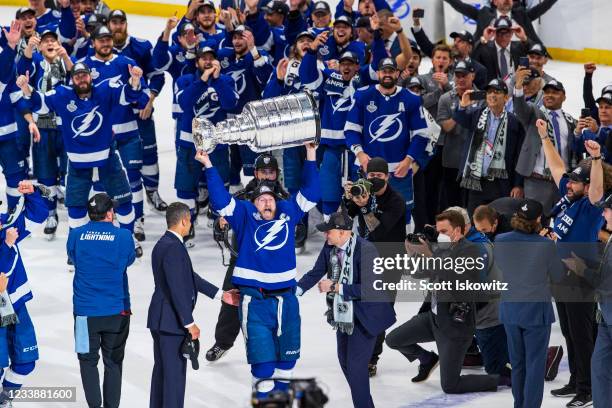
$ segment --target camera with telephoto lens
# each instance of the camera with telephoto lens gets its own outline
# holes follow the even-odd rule
[[[421,239],[427,242],[437,242],[438,237],[438,233],[434,225],[425,225],[422,233],[410,233],[406,235],[406,240],[411,243],[417,244],[421,243],[420,239]]]
[[[449,311],[452,316],[453,321],[457,323],[461,323],[462,324],[466,322],[467,316],[470,312],[472,308],[469,303],[465,302],[454,302],[449,304]]]
[[[251,402],[251,406],[255,408],[290,408],[296,406],[299,408],[322,408],[330,400],[317,383],[315,378],[299,379],[278,378],[260,379],[255,384]],[[267,394],[267,396],[261,398],[257,396],[258,385],[262,382],[270,381],[279,380],[289,382],[289,387],[288,391],[273,391]]]
[[[349,191],[352,196],[364,196],[362,195],[370,194],[372,183],[366,179],[362,178],[360,179],[359,179],[351,186]]]

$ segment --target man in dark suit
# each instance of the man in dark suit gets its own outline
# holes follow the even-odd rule
[[[501,17],[496,19],[492,27],[487,27],[481,38],[475,46],[472,54],[472,58],[486,67],[488,75],[488,81],[497,78],[507,79],[519,65],[519,58],[526,55],[533,42],[529,40],[522,26],[513,26],[509,17]],[[511,41],[514,33],[520,41]]]
[[[354,408],[373,408],[374,404],[370,392],[368,366],[378,335],[395,323],[395,313],[389,301],[373,301],[363,296],[375,278],[373,270],[374,260],[378,254],[373,244],[352,233],[352,219],[345,213],[338,212],[331,215],[327,222],[317,225],[318,230],[324,232],[327,242],[324,246],[314,266],[298,283],[297,295],[301,295],[312,287],[318,282],[319,291],[327,294],[328,305],[327,320],[337,331],[338,355],[339,363],[350,386]],[[327,279],[320,279],[327,274]]]
[[[472,4],[467,4],[460,0],[444,0],[454,9],[465,16],[476,21],[477,25],[474,35],[475,38],[480,37],[493,20],[502,15],[507,16],[514,22],[524,28],[528,38],[535,42],[542,43],[534,29],[532,21],[538,19],[552,7],[558,0],[544,0],[532,8],[527,9],[518,3],[513,5],[513,0],[492,0],[493,7],[483,7],[479,9],[475,8]]]
[[[222,299],[225,303],[238,305],[237,290],[223,292],[218,288],[199,276],[193,269],[191,261],[183,240],[189,233],[191,226],[191,219],[189,207],[181,203],[174,203],[167,207],[166,216],[167,230],[154,247],[152,254],[152,263],[155,288],[149,308],[147,326],[151,330],[154,346],[154,364],[151,384],[150,407],[183,408],[186,377],[186,360],[182,355],[182,346],[187,335],[194,341],[200,337],[200,331],[192,316],[199,291],[212,299]]]
[[[431,310],[420,313],[388,334],[385,342],[390,348],[400,351],[409,361],[420,360],[418,381],[426,379],[436,366],[440,364],[441,387],[445,393],[454,394],[471,392],[496,391],[501,377],[497,375],[461,375],[462,364],[475,332],[476,319],[475,318],[477,293],[473,291],[465,291],[460,294],[452,288],[455,281],[479,281],[480,270],[475,266],[466,270],[461,275],[453,270],[434,266],[430,269],[421,268],[414,276],[440,285],[451,283],[451,289],[432,291]],[[451,243],[437,246],[432,252],[427,245],[406,244],[410,255],[440,258],[446,264],[447,260],[464,258],[476,260],[482,257],[480,246],[465,239],[465,220],[458,211],[446,211],[436,216],[436,229],[439,234],[438,241]],[[436,341],[439,357],[435,353],[424,350],[418,343]],[[463,311],[463,322],[458,321],[456,308],[460,304]]]

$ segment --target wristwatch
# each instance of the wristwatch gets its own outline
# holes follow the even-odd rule
[[[332,283],[330,287],[330,292],[335,293],[336,291],[336,283]]]

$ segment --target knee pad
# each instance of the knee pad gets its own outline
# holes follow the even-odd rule
[[[280,378],[291,379],[293,374],[293,369],[296,365],[296,361],[281,361],[276,363],[275,368],[273,376],[276,378]],[[275,380],[274,385],[274,390],[280,390],[284,391],[288,390],[289,384],[289,380]]]
[[[35,362],[30,362],[26,363],[13,363],[7,371],[3,381],[3,386],[7,388],[17,388],[21,386],[24,382],[27,375],[33,371],[35,367]]]
[[[89,222],[89,218],[87,214],[87,210],[86,207],[68,207],[68,211],[69,225],[70,228],[76,228],[86,224]]]
[[[253,378],[253,387],[255,387],[257,381],[263,379],[270,378],[274,375],[275,367],[275,362],[267,362],[265,363],[259,363],[251,365],[251,371]],[[260,394],[266,394],[274,389],[274,381],[265,381],[260,383],[257,387],[256,391]]]

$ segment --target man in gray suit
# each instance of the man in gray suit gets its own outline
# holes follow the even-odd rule
[[[563,84],[555,80],[549,81],[543,88],[544,93],[543,104],[540,106],[526,101],[523,89],[524,80],[532,71],[528,68],[520,68],[517,72],[513,95],[514,112],[526,130],[526,134],[517,163],[516,171],[524,177],[524,197],[534,199],[542,204],[546,215],[559,199],[558,189],[554,182],[544,156],[541,142],[536,125],[537,119],[543,119],[549,123],[549,137],[560,154],[568,170],[576,166],[577,160],[572,148],[574,131],[576,127],[576,120],[566,112],[562,110],[562,105],[566,98]]]

